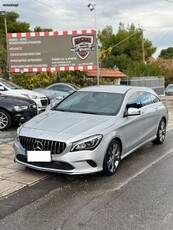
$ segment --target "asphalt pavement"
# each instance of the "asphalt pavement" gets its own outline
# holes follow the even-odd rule
[[[51,175],[51,173],[36,171],[25,167],[16,163],[14,163],[14,152],[12,147],[13,141],[16,135],[16,129],[14,128],[12,129],[4,132],[0,131],[0,198],[8,197],[11,193],[15,192],[25,187],[30,186],[42,180]],[[168,124],[167,131],[173,129],[173,96],[163,96],[162,99],[166,104],[168,108],[169,112],[169,120]]]

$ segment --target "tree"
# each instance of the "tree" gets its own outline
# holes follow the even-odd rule
[[[54,31],[50,28],[42,28],[39,26],[38,26],[34,28],[34,32],[51,32]]]
[[[6,12],[7,29],[8,34],[9,33],[24,32],[28,32],[30,31],[29,27],[30,29],[30,25],[29,23],[17,21],[18,17],[19,19],[19,14],[18,14],[15,12]],[[0,18],[1,19],[0,22],[1,22],[0,25],[0,31],[2,32],[2,36],[4,40],[5,38],[5,25],[4,16],[1,15]]]
[[[173,47],[169,47],[169,48],[161,50],[161,54],[160,52],[159,58],[167,59],[171,59],[172,61],[173,57]]]
[[[6,70],[7,62],[6,64],[7,56],[6,45],[5,28],[5,22],[4,17],[6,17],[7,27],[7,31],[8,33],[25,32],[29,32],[30,30],[30,24],[29,24],[25,22],[20,22],[16,20],[19,18],[19,14],[18,14],[14,12],[8,12],[7,11],[6,16],[0,15],[0,66],[3,72],[7,71]]]
[[[6,50],[3,46],[3,45],[0,44],[0,70],[1,68],[4,74],[6,69],[6,65],[7,55]]]
[[[159,75],[163,73],[162,69],[156,64],[154,65],[147,64],[149,59],[156,50],[156,47],[152,47],[152,42],[144,38],[143,37],[143,30],[140,28],[136,28],[133,24],[129,25],[125,28],[124,24],[120,22],[119,27],[117,34],[113,34],[113,30],[111,26],[107,26],[106,28],[101,31],[99,31],[98,35],[100,46],[99,56],[100,58],[100,66],[110,68],[118,67],[122,71],[131,75],[136,76],[144,76],[144,74],[148,76],[148,74],[152,75],[158,73]],[[147,63],[143,63],[143,43],[144,45],[144,50],[145,60],[147,60]],[[151,71],[148,70],[151,69]]]
[[[164,69],[165,83],[165,85],[172,83],[173,83],[173,63],[172,59],[169,59],[161,58],[160,57],[156,59],[156,61],[157,65],[158,65]]]

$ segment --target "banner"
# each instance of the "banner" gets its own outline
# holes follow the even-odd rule
[[[32,72],[57,71],[76,70],[80,70],[84,71],[96,69],[96,30],[82,30],[80,31],[73,31],[51,32],[37,32],[19,33],[15,33],[7,34],[8,58],[9,72]]]

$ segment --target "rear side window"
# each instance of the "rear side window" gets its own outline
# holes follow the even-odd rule
[[[127,107],[141,108],[141,107],[154,103],[154,99],[156,101],[158,100],[157,96],[156,98],[154,98],[155,96],[147,92],[143,91],[139,91],[134,93],[129,97],[129,99]],[[150,96],[152,95],[153,97]]]
[[[146,92],[143,92],[143,94],[141,98],[141,102],[143,106],[145,106],[151,104],[152,104],[152,99],[151,101],[150,93]]]
[[[137,108],[141,108],[142,107],[141,100],[141,93],[139,92],[133,92],[135,93],[131,94],[131,96],[130,96],[128,101],[127,108],[132,107]]]
[[[150,94],[150,96],[153,104],[154,103],[160,102],[160,99],[156,96],[154,94]]]

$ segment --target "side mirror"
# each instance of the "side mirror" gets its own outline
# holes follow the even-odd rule
[[[132,107],[128,109],[127,112],[126,116],[136,116],[141,115],[141,111],[137,108],[132,108]]]
[[[57,98],[56,96],[56,100],[60,101],[65,97],[58,96]]]

